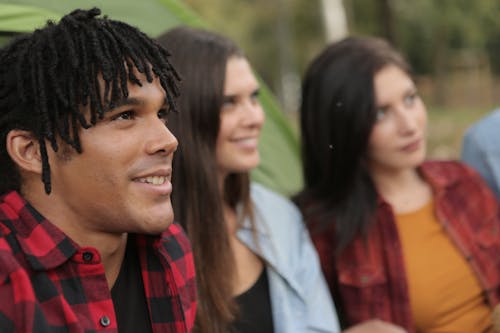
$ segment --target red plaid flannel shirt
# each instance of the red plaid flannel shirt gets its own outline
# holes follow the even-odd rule
[[[376,318],[395,323],[405,328],[410,332],[415,332],[410,305],[403,255],[393,212],[389,204],[380,199],[376,213],[376,222],[369,230],[367,240],[359,235],[337,259],[334,253],[335,246],[333,220],[330,228],[321,232],[315,232],[319,219],[313,216],[307,217],[307,210],[305,214],[312,234],[312,238],[319,254],[323,270],[345,323],[349,326],[369,319]],[[451,239],[470,264],[484,292],[486,300],[492,307],[500,301],[500,228],[499,207],[496,199],[489,189],[474,171],[462,164],[455,162],[426,162],[418,169],[433,189],[437,218]]]
[[[99,254],[95,248],[81,248],[66,236],[63,232],[41,216],[16,192],[11,192],[0,199],[0,333],[14,332],[18,333],[39,332],[117,332],[117,323],[113,305]],[[173,224],[160,236],[137,236],[137,243],[142,274],[153,332],[190,332],[194,323],[196,304],[195,272],[192,254],[188,239],[178,224]]]

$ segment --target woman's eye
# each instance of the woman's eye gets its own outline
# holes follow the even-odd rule
[[[378,108],[376,112],[376,120],[379,121],[385,118],[387,114],[387,109],[385,108]]]
[[[260,102],[259,98],[260,92],[258,89],[257,91],[256,91],[250,95],[252,96],[250,97],[253,103]]]
[[[233,107],[237,102],[235,97],[224,97],[222,105],[222,109],[229,109]]]
[[[415,92],[408,95],[404,98],[404,102],[406,106],[412,106],[414,103],[418,96],[419,95]]]

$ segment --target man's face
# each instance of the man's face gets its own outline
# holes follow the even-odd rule
[[[142,82],[142,87],[129,83],[129,97],[112,110],[106,113],[104,119],[99,121],[96,126],[79,132],[83,153],[72,152],[69,156],[64,152],[55,153],[48,148],[51,168],[52,191],[51,198],[57,205],[58,218],[68,227],[94,231],[116,233],[131,232],[151,234],[162,232],[173,220],[173,212],[170,199],[172,189],[171,180],[173,154],[179,144],[166,125],[167,110],[165,103],[165,93],[157,79],[149,84],[143,74],[135,73]]]

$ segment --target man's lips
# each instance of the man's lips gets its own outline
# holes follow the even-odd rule
[[[144,172],[137,176],[133,177],[133,181],[135,182],[152,185],[159,186],[166,184],[170,184],[171,174],[171,168],[167,168],[169,169],[164,169],[152,171]]]

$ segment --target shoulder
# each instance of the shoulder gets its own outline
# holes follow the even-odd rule
[[[498,128],[500,125],[500,108],[495,110],[472,125],[468,128],[464,135],[464,144],[468,144],[473,142],[479,145],[486,144],[490,142],[496,142],[500,141],[500,136],[498,136]]]
[[[13,223],[19,219],[17,208],[24,206],[24,203],[20,200],[20,196],[14,192],[8,194],[1,197],[0,202],[0,284],[4,283],[8,281],[12,282],[12,276],[18,275],[23,273],[28,275],[27,264],[24,249],[18,241],[16,234],[20,232],[16,227],[19,228],[20,226],[25,228],[24,232],[33,232],[26,225],[26,223]]]
[[[290,212],[292,214],[300,214],[298,209],[288,198],[269,189],[260,184],[256,183],[251,183],[251,195],[252,201],[254,205],[258,210],[265,211],[273,211],[278,210],[280,213],[284,211]]]
[[[17,258],[12,244],[13,235],[9,228],[0,220],[0,281],[4,274],[8,274],[12,272],[20,269],[22,265]]]
[[[274,256],[287,263],[293,265],[304,248],[310,246],[310,240],[308,232],[303,222],[302,215],[296,206],[287,198],[269,190],[262,186],[257,184],[252,184],[252,198],[254,205],[254,223],[257,233],[261,239],[257,242],[268,242],[272,243],[271,247],[275,250],[274,254],[266,250],[264,256]],[[251,237],[247,237],[249,242],[252,243]]]
[[[481,179],[478,173],[472,168],[464,163],[459,161],[449,160],[443,160],[439,161],[433,160],[431,161],[426,161],[420,168],[424,175],[428,177],[432,181],[436,181],[448,183],[460,183],[466,181],[478,181]]]
[[[480,119],[476,122],[470,126],[467,132],[476,133],[480,131],[485,129],[488,130],[495,130],[496,128],[500,123],[500,108],[497,108],[490,113]]]
[[[454,202],[460,202],[464,205],[472,206],[476,206],[485,213],[488,211],[496,211],[498,205],[496,197],[480,175],[474,169],[463,163],[455,161],[433,161],[424,163],[422,170],[433,187],[438,190],[444,190],[448,198]]]
[[[35,302],[35,298],[31,278],[28,273],[16,259],[10,250],[6,250],[2,239],[0,239],[0,326],[1,330],[9,327],[8,332],[12,332],[16,331],[30,319],[26,315],[20,318],[19,313],[29,314],[33,310],[31,307]],[[26,327],[26,330],[22,332],[29,332]]]
[[[20,262],[13,249],[9,243],[4,235],[0,235],[0,286],[5,292],[5,288],[9,288],[10,285],[15,282],[17,286],[17,284],[22,283],[23,284],[29,282],[28,272],[22,262]]]
[[[256,220],[267,227],[276,231],[284,232],[283,228],[295,230],[302,227],[302,216],[298,208],[287,198],[257,183],[251,183],[251,199],[253,204]]]

